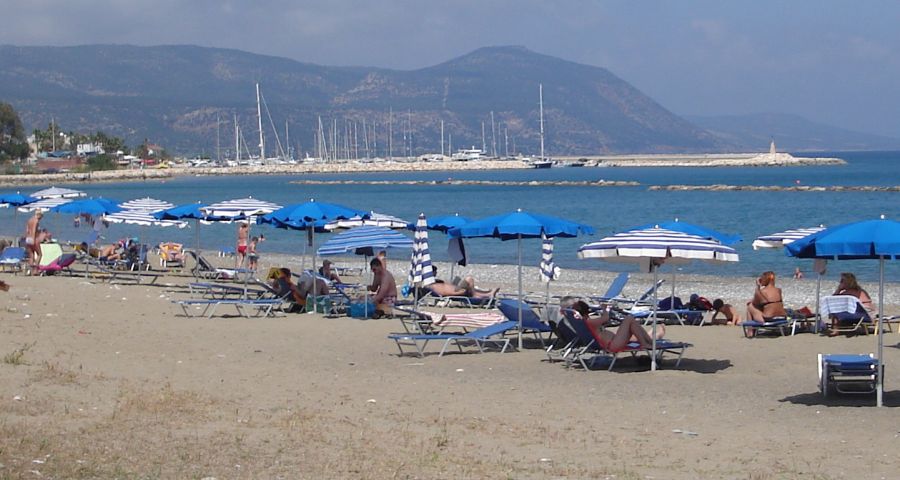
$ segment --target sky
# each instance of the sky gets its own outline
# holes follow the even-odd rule
[[[64,46],[94,44],[160,45],[185,44],[235,49],[326,65],[373,66],[409,70],[437,64],[485,46],[517,45],[575,62],[605,67],[678,115],[723,115],[757,113],[786,113],[861,132],[900,137],[900,2],[875,0],[860,2],[836,0],[673,1],[535,0],[294,0],[0,0],[4,19],[0,44],[26,46]]]

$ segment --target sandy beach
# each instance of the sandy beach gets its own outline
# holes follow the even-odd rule
[[[817,390],[816,353],[873,353],[875,335],[830,338],[807,333],[789,337],[745,339],[737,327],[670,326],[667,338],[694,343],[677,370],[669,358],[657,373],[629,358],[620,360],[615,371],[585,371],[549,362],[533,340],[520,351],[435,355],[401,357],[387,334],[401,329],[397,319],[364,320],[298,313],[276,318],[186,318],[170,300],[189,297],[185,286],[193,278],[185,273],[168,275],[154,285],[117,285],[79,276],[29,277],[0,274],[12,287],[0,299],[0,478],[596,478],[895,479],[900,466],[896,451],[900,437],[897,409],[900,405],[900,334],[885,334],[885,408],[874,409],[874,395],[823,398]],[[695,292],[741,305],[752,291],[752,279],[684,275],[678,279],[679,296]],[[601,271],[565,271],[552,293],[602,293],[615,274]],[[465,268],[483,286],[514,292],[515,266],[478,265]],[[815,281],[779,280],[789,306],[813,305]],[[634,296],[650,286],[650,277],[635,273],[623,293]],[[900,284],[888,285],[888,312],[900,313]],[[526,290],[543,291],[533,267],[527,271]],[[267,256],[268,263],[300,267],[298,258]],[[405,261],[389,263],[401,284]],[[225,266],[233,260],[211,257]],[[878,285],[864,285],[876,295]]]

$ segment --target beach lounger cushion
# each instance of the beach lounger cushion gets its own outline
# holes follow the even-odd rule
[[[502,336],[506,333],[517,328],[517,322],[506,321],[462,334],[450,334],[446,333],[432,334],[420,334],[396,333],[388,335],[389,339],[394,340],[398,347],[401,356],[406,353],[403,349],[404,345],[414,347],[419,357],[424,357],[424,349],[430,341],[444,341],[443,345],[438,356],[443,356],[451,343],[456,344],[461,353],[463,344],[472,344],[476,345],[480,353],[484,353],[485,347],[489,345],[493,345],[499,348],[501,353],[505,352],[510,346],[510,338]]]
[[[833,392],[840,393],[868,394],[876,391],[878,375],[883,373],[883,369],[872,354],[818,354],[819,388],[824,397]]]

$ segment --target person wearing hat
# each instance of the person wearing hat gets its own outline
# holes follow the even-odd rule
[[[333,263],[329,260],[325,259],[323,262],[322,266],[319,270],[319,275],[327,280],[327,281],[335,283],[343,283],[337,273],[332,267]]]

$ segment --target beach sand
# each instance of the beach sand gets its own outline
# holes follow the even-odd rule
[[[630,359],[621,359],[615,371],[585,371],[549,362],[532,340],[522,351],[437,355],[401,357],[386,335],[401,328],[397,319],[360,320],[299,313],[277,318],[185,318],[171,300],[186,297],[187,276],[166,276],[158,286],[112,285],[81,277],[32,278],[2,274],[12,288],[0,300],[0,478],[609,478],[870,479],[895,478],[900,470],[898,409],[900,400],[900,334],[885,334],[886,408],[874,409],[874,396],[821,397],[817,389],[816,353],[873,353],[875,335],[829,338],[812,334],[747,340],[736,327],[670,326],[667,338],[694,343],[677,370],[670,357],[656,373]],[[684,298],[692,292],[741,304],[752,289],[752,279],[684,276],[677,289]],[[552,293],[603,292],[615,273],[566,271]],[[515,290],[515,266],[467,266],[483,286]],[[789,305],[810,305],[816,282],[782,280]],[[652,283],[646,275],[633,275],[625,294],[638,294]],[[898,312],[900,287],[889,285],[890,311]],[[402,284],[404,262],[398,260],[389,265]],[[543,292],[531,267],[527,289]]]

